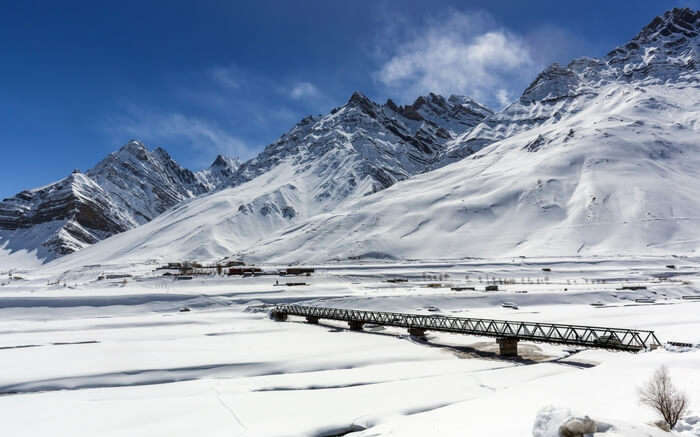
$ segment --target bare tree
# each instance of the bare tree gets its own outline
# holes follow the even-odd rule
[[[643,387],[639,389],[640,402],[654,409],[660,414],[672,430],[681,417],[687,412],[688,404],[687,396],[682,392],[678,390],[672,382],[668,370],[666,366],[662,366],[655,371],[651,379]]]

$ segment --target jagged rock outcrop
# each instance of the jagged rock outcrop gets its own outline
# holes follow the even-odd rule
[[[695,253],[700,250],[694,218],[700,210],[700,193],[696,181],[700,165],[699,120],[700,108],[700,73],[697,68],[700,13],[685,9],[674,9],[655,19],[630,41],[601,59],[577,59],[566,66],[554,65],[544,70],[523,93],[520,99],[448,145],[448,154],[467,157],[454,164],[410,178],[372,196],[350,202],[332,212],[305,220],[247,249],[241,255],[252,261],[286,262],[303,259],[308,262],[363,257],[366,253],[396,258],[429,259],[492,256],[559,256],[589,254],[666,254]]]
[[[236,160],[219,155],[209,168],[195,173],[177,164],[163,148],[149,150],[140,142],[132,140],[84,174],[78,173],[41,189],[26,191],[0,203],[0,244],[11,250],[37,250],[39,258],[46,260],[78,250],[110,236],[146,223],[184,200],[212,192],[238,186],[265,174],[277,180],[274,172],[284,167],[289,169],[282,177],[289,179],[294,175],[309,175],[298,183],[304,187],[301,193],[293,183],[269,184],[269,189],[233,208],[227,213],[245,218],[246,226],[252,226],[257,219],[267,223],[263,228],[276,228],[314,212],[330,210],[344,200],[382,190],[397,182],[440,165],[446,143],[471,128],[492,112],[467,97],[453,96],[448,99],[434,94],[418,98],[412,105],[398,106],[390,102],[381,106],[360,93],[354,93],[346,104],[321,117],[307,117],[256,157],[242,164]]]
[[[480,150],[487,145],[537,126],[556,123],[564,117],[578,113],[607,85],[616,83],[642,86],[652,84],[679,83],[698,84],[697,65],[700,52],[700,43],[697,37],[700,32],[700,11],[675,8],[654,19],[629,42],[614,49],[601,59],[589,58],[575,59],[566,66],[552,65],[539,74],[518,100],[500,112],[491,116],[450,144],[449,154],[461,157],[467,156]]]
[[[214,191],[172,208],[136,230],[119,235],[103,243],[108,247],[117,246],[126,240],[131,247],[141,247],[140,233],[168,235],[179,233],[178,242],[197,251],[185,256],[206,257],[210,254],[228,251],[229,244],[239,248],[247,247],[287,226],[315,215],[332,212],[341,205],[380,191],[412,176],[446,164],[446,145],[489,115],[491,111],[468,98],[459,96],[444,97],[433,94],[420,97],[411,105],[400,106],[390,101],[380,105],[357,91],[345,105],[335,108],[328,115],[307,117],[252,159],[241,164],[218,157],[210,169],[194,174],[194,181],[187,173],[177,174],[183,196],[206,189]],[[148,248],[154,258],[171,256],[180,250],[166,238],[166,246],[154,241]],[[130,174],[144,162],[143,151],[134,159],[129,159],[126,164]]]
[[[240,162],[238,158],[229,158],[219,154],[209,168],[196,172],[195,175],[209,191],[214,191],[229,186],[234,178],[237,170],[240,166]]]
[[[86,173],[88,176],[109,193],[115,205],[129,217],[132,227],[149,221],[167,209],[184,200],[209,191],[209,187],[191,171],[182,167],[172,159],[164,149],[160,148],[150,151],[140,142],[132,140],[119,150],[111,154]]]
[[[361,184],[366,193],[376,192],[410,176],[443,165],[447,143],[472,128],[492,113],[489,109],[464,96],[452,96],[448,99],[434,94],[420,97],[411,105],[399,106],[390,100],[383,105],[375,103],[359,92],[354,92],[346,105],[333,109],[328,115],[320,117],[308,116],[252,160],[242,163],[231,184],[235,186],[265,173],[285,159],[291,159],[298,167],[314,166],[317,174],[326,178],[325,189],[319,196],[341,199]]]
[[[217,259],[235,254],[256,262],[319,262],[365,257],[440,259],[478,256],[676,253],[699,251],[695,221],[700,207],[696,176],[700,168],[698,136],[699,75],[696,68],[698,13],[678,8],[654,20],[631,41],[600,59],[578,59],[565,66],[554,65],[544,70],[513,104],[496,115],[462,97],[425,96],[404,107],[390,101],[379,105],[358,92],[328,115],[306,118],[252,160],[243,163],[234,173],[227,187],[172,208],[149,223],[101,242],[60,264],[73,267],[88,259],[144,260],[174,256],[178,258]]]
[[[39,257],[46,260],[82,249],[103,239],[150,221],[162,212],[184,200],[209,191],[214,177],[205,179],[180,166],[161,147],[151,151],[138,141],[133,140],[107,157],[86,173],[75,170],[70,176],[41,188],[26,190],[13,197],[0,202],[0,243],[10,250],[36,251]]]
[[[108,194],[87,175],[74,171],[71,175],[57,182],[41,188],[24,191],[0,203],[0,231],[9,240],[12,247],[29,249],[33,247],[22,247],[22,241],[13,241],[12,232],[34,227],[41,246],[37,247],[45,256],[60,255],[73,252],[113,234],[122,232],[132,227],[127,216],[118,209]]]

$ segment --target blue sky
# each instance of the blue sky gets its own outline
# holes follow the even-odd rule
[[[1,159],[0,198],[62,178],[75,168],[85,170],[132,138],[142,139],[150,148],[162,145],[181,164],[195,170],[207,166],[219,153],[248,159],[308,114],[320,114],[344,103],[355,89],[380,102],[389,97],[404,104],[429,91],[469,95],[496,109],[517,96],[545,65],[582,56],[600,56],[633,37],[652,18],[675,6],[698,7],[698,1],[496,1],[301,1],[124,1],[116,2],[5,2],[0,18],[0,129]]]

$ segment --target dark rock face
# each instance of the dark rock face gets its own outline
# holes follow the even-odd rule
[[[109,193],[113,203],[129,217],[132,227],[149,221],[169,208],[188,198],[208,192],[209,188],[191,171],[182,167],[174,161],[164,149],[160,148],[150,151],[137,141],[131,141],[118,151],[111,154],[86,173],[86,174]]]
[[[552,101],[566,97],[571,97],[576,93],[576,89],[579,83],[578,77],[574,72],[555,63],[540,73],[530,86],[527,87],[520,98],[520,102],[524,104],[529,104],[538,101]]]
[[[700,11],[694,11],[688,8],[674,8],[663,15],[655,18],[646,26],[640,32],[634,39],[634,41],[650,42],[655,40],[660,37],[667,37],[675,34],[682,35],[688,38],[694,38],[698,36],[700,27]]]
[[[231,186],[239,185],[261,175],[285,161],[291,161],[301,171],[315,166],[315,171],[322,174],[328,173],[328,179],[321,187],[317,199],[342,198],[353,192],[359,181],[370,179],[372,188],[367,193],[376,192],[410,176],[443,165],[447,143],[472,128],[493,112],[468,98],[460,96],[452,96],[448,99],[435,94],[419,97],[412,105],[400,106],[389,99],[384,105],[377,104],[359,92],[354,92],[345,105],[334,109],[327,116],[307,117],[253,159],[242,164],[233,177]]]
[[[0,203],[0,241],[9,240],[13,249],[40,250],[42,259],[47,260],[76,251],[110,236],[143,224],[186,199],[247,182],[286,163],[294,174],[310,172],[319,180],[312,199],[330,208],[352,195],[368,195],[386,188],[415,174],[443,165],[447,143],[470,129],[492,113],[488,109],[465,97],[452,96],[448,99],[434,94],[420,97],[411,105],[399,106],[390,101],[381,106],[357,91],[345,105],[335,109],[325,116],[308,116],[253,159],[242,164],[234,159],[218,156],[209,168],[195,173],[178,165],[163,148],[150,150],[134,139],[86,172],[75,171],[67,178],[42,188],[22,192]],[[241,207],[240,213],[258,215],[269,220],[280,217],[287,222],[299,218],[299,208],[278,196],[272,196]],[[25,240],[31,234],[31,242]]]
[[[209,168],[195,173],[195,176],[206,186],[209,191],[225,188],[234,179],[236,172],[240,166],[239,160],[225,157],[219,154]]]
[[[107,195],[100,187],[83,175],[75,173],[60,181],[43,188],[31,191],[23,191],[13,198],[5,199],[0,205],[0,228],[11,230],[30,227],[30,226],[56,220],[68,220],[80,218],[82,223],[89,228],[111,231],[124,230],[124,226],[120,222],[119,218],[103,213],[115,209]]]
[[[0,203],[0,230],[11,231],[42,226],[45,240],[40,242],[48,251],[58,255],[67,254],[100,240],[109,235],[125,231],[131,227],[128,221],[118,210],[106,192],[86,175],[79,173],[73,173],[69,177],[43,188],[23,192]],[[38,230],[39,235],[43,232]],[[12,235],[8,234],[11,240]]]
[[[131,141],[118,151],[111,154],[85,174],[75,170],[68,177],[42,188],[24,191],[13,197],[0,202],[0,237],[11,242],[9,246],[19,249],[38,250],[46,260],[73,252],[115,234],[125,231],[148,221],[183,200],[208,191],[208,187],[192,172],[179,166],[162,148],[150,151],[137,141]],[[35,237],[27,245],[17,239],[26,239],[26,234],[20,231],[31,228]]]

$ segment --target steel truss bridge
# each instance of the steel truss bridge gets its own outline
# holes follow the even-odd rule
[[[427,315],[332,308],[289,304],[275,306],[270,313],[272,320],[285,321],[289,315],[305,317],[309,323],[317,323],[321,319],[347,322],[351,330],[362,330],[364,324],[368,324],[407,328],[411,336],[423,337],[428,330],[497,338],[502,355],[517,355],[517,344],[519,340],[636,352],[644,350],[652,350],[661,345],[653,331],[604,327],[474,318],[467,318],[438,315]]]

